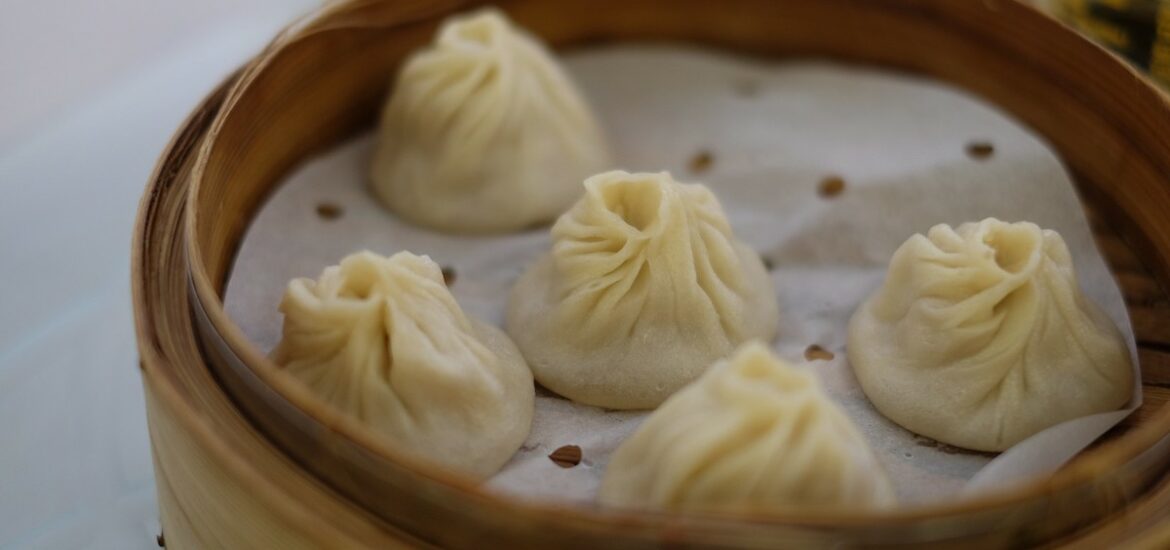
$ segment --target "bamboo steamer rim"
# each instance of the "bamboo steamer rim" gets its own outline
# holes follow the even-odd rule
[[[440,484],[482,504],[532,514],[569,514],[588,522],[652,523],[667,518],[687,517],[699,522],[776,521],[806,525],[833,526],[908,523],[987,510],[1090,482],[1101,473],[1132,460],[1170,434],[1170,408],[1162,408],[1154,419],[1106,446],[1090,450],[1050,478],[1030,481],[1017,487],[967,501],[931,506],[907,507],[879,513],[850,515],[795,512],[781,516],[708,513],[670,513],[604,510],[578,506],[527,503],[484,491],[465,477],[402,455],[358,421],[327,407],[306,388],[292,380],[243,335],[242,331],[228,318],[199,241],[200,228],[214,213],[200,210],[198,198],[204,189],[205,170],[224,125],[234,116],[247,116],[234,110],[237,101],[287,46],[323,33],[343,31],[356,25],[366,28],[384,28],[388,33],[394,26],[429,21],[456,9],[470,9],[480,2],[415,2],[405,9],[418,9],[411,17],[399,17],[389,24],[354,15],[378,3],[367,0],[349,3],[338,2],[327,5],[320,13],[285,30],[257,59],[247,65],[229,91],[198,154],[186,207],[186,246],[193,303],[202,308],[207,317],[204,336],[221,340],[253,373],[294,406],[315,417],[326,430],[351,441],[373,454],[413,470],[426,482]],[[1028,24],[1061,36],[1065,46],[1075,45],[1075,55],[1088,65],[1107,67],[1108,78],[1119,79],[1128,94],[1139,100],[1142,107],[1155,110],[1146,119],[1170,124],[1170,104],[1133,69],[1108,52],[1079,37],[1017,0],[996,0],[982,5],[1027,20]],[[886,9],[928,17],[941,15],[938,4],[920,0],[900,0],[881,3]],[[1165,234],[1153,244],[1161,280],[1170,256],[1170,241]],[[824,0],[840,9],[865,9],[866,0]],[[763,2],[744,1],[741,5],[767,7]],[[198,432],[210,442],[211,433]],[[1161,168],[1170,172],[1164,159]],[[501,2],[505,10],[512,2]],[[1134,141],[1134,149],[1144,148]]]
[[[278,366],[246,337],[241,330],[227,315],[217,290],[206,270],[195,267],[204,265],[199,247],[193,245],[197,225],[202,216],[193,197],[198,195],[207,160],[214,148],[216,137],[227,120],[234,102],[248,87],[252,80],[263,71],[284,46],[333,29],[328,25],[318,25],[334,14],[347,11],[348,7],[379,3],[377,0],[358,0],[353,2],[335,1],[327,3],[319,12],[306,16],[283,30],[262,53],[246,65],[229,89],[219,113],[215,118],[199,151],[192,177],[193,182],[186,205],[186,226],[188,262],[194,307],[201,309],[211,324],[205,327],[229,345],[243,343],[241,347],[233,347],[232,351],[264,381],[302,410],[311,410],[321,423],[329,429],[376,453],[403,464],[432,480],[444,483],[464,491],[476,491],[476,485],[471,478],[400,453],[383,438],[352,416],[329,407],[308,388],[281,372]],[[208,293],[215,297],[210,303],[205,299]]]
[[[167,228],[174,228],[173,208],[167,207],[175,188],[185,187],[180,180],[193,144],[199,143],[206,131],[206,123],[220,107],[229,87],[239,78],[239,69],[204,98],[173,135],[152,172],[146,191],[141,198],[132,241],[131,259],[135,325],[150,428],[161,519],[168,542],[176,547],[205,547],[226,542],[222,537],[208,542],[191,531],[187,505],[174,503],[173,466],[185,482],[210,483],[202,463],[191,464],[167,455],[166,443],[155,437],[157,417],[164,416],[181,427],[172,434],[213,457],[210,463],[250,495],[251,503],[216,502],[238,508],[239,504],[258,506],[289,524],[275,527],[272,523],[227,525],[205,519],[195,527],[215,533],[221,528],[230,527],[250,533],[288,532],[296,548],[309,543],[317,547],[338,547],[423,548],[431,545],[365,511],[360,510],[321,487],[319,481],[301,472],[290,491],[289,479],[272,475],[272,471],[254,462],[255,455],[242,454],[236,443],[224,437],[224,418],[202,408],[207,405],[198,388],[184,387],[178,367],[188,356],[182,348],[196,345],[193,339],[169,339],[154,322],[182,322],[187,316],[167,320],[181,310],[171,305],[186,304],[183,293],[167,295],[175,300],[151,300],[159,290],[168,288],[167,279],[185,272],[155,256],[174,251],[174,243],[182,234],[166,234]],[[186,525],[172,525],[167,514],[184,517]],[[296,498],[307,493],[326,500]],[[252,432],[244,435],[264,442],[261,435]],[[289,529],[300,526],[315,526],[310,529]],[[251,523],[259,518],[243,516]],[[172,254],[168,258],[172,261],[180,259]]]
[[[238,478],[251,480],[260,486],[268,485],[271,481],[258,474],[246,461],[225,447],[225,443],[217,437],[212,426],[208,425],[187,401],[177,387],[166,379],[166,374],[160,367],[166,363],[153,346],[139,345],[139,368],[143,371],[144,383],[160,394],[163,401],[182,405],[185,413],[177,416],[186,429],[202,447],[220,459],[221,463]],[[144,264],[145,240],[154,193],[146,193],[140,198],[134,233],[132,237],[131,265],[136,267]],[[189,129],[204,109],[215,108],[231,85],[238,80],[238,71],[223,81],[183,123],[180,128]],[[292,517],[312,520],[303,509],[298,509],[294,503],[279,499],[269,499],[266,504]],[[149,336],[142,330],[150,325],[143,309],[135,307],[135,321],[140,342]],[[157,182],[162,178],[168,159],[165,154],[153,168],[150,182]],[[163,150],[170,152],[177,148],[178,144],[189,136],[181,131],[173,136]],[[133,280],[134,293],[139,296],[143,293],[139,278]],[[261,495],[272,494],[268,491],[260,491]]]

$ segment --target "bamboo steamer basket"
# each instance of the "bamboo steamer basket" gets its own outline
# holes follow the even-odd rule
[[[1170,545],[1170,530],[1158,522],[1170,512],[1170,388],[1170,303],[1163,291],[1170,278],[1170,129],[1170,102],[1123,62],[1017,0],[731,0],[717,3],[698,0],[501,0],[495,4],[558,49],[614,41],[684,41],[769,58],[815,56],[876,65],[933,77],[970,90],[1011,113],[1051,142],[1074,173],[1101,247],[1122,285],[1141,347],[1144,405],[1133,416],[1054,475],[973,500],[866,515],[787,514],[753,515],[635,512],[518,501],[486,492],[460,476],[405,457],[355,421],[333,411],[283,374],[227,317],[221,300],[233,259],[252,215],[296,163],[372,127],[395,69],[408,53],[429,41],[439,20],[480,3],[452,0],[336,1],[284,31],[266,49],[209,95],[185,122],[165,151],[142,199],[133,246],[133,286],[138,340],[165,541],[169,548],[276,548],[441,546],[805,546],[941,545],[964,547]]]

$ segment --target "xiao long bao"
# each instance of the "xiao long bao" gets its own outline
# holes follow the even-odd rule
[[[567,75],[537,38],[512,25],[499,10],[487,9],[468,15],[451,17],[441,28],[433,45],[413,55],[405,64],[384,109],[378,133],[378,143],[371,169],[372,190],[395,214],[415,224],[453,232],[497,232],[515,230],[555,219],[580,196],[580,181],[591,174],[611,167],[608,150],[594,115]]]
[[[511,292],[506,325],[542,385],[574,401],[614,409],[652,409],[742,343],[751,339],[772,340],[777,329],[778,311],[775,291],[759,256],[735,237],[717,198],[704,185],[678,183],[667,173],[630,173],[615,171],[594,176],[585,182],[585,196],[552,227],[553,249],[523,273]]]
[[[884,284],[855,313],[849,325],[848,356],[865,393],[881,413],[909,430],[955,446],[984,451],[1002,451],[1046,428],[1074,418],[1119,409],[1130,399],[1134,382],[1129,351],[1116,325],[1079,289],[1070,254],[1060,234],[1027,222],[1007,223],[991,218],[953,228],[941,224],[906,241],[893,255]]]
[[[466,316],[445,286],[439,266],[427,257],[400,251],[389,259],[366,251],[345,257],[338,266],[328,267],[317,280],[297,279],[290,282],[280,307],[284,320],[282,340],[272,354],[275,361],[333,407],[351,415],[391,441],[399,450],[484,479],[499,470],[521,445],[529,433],[534,410],[534,387],[531,373],[511,340],[499,329]]]
[[[687,510],[738,509],[753,511],[783,507],[826,510],[884,508],[896,503],[892,485],[860,432],[820,388],[814,375],[785,364],[759,342],[750,342],[728,359],[719,361],[697,381],[675,394],[646,420],[618,449],[606,469],[598,499],[609,506]]]

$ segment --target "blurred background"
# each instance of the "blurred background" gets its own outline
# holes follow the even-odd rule
[[[0,549],[157,548],[158,525],[152,469],[135,348],[129,290],[130,241],[138,200],[159,153],[192,107],[230,71],[261,48],[282,26],[319,3],[315,0],[204,0],[189,3],[172,0],[0,0],[0,277]]]
[[[204,0],[197,2],[145,0],[0,0],[0,225],[0,548],[156,548],[158,525],[153,476],[135,348],[129,292],[130,238],[139,197],[159,153],[190,109],[224,76],[264,45],[283,25],[317,5],[320,0]],[[1153,0],[1033,0],[1037,4],[1087,32],[1165,82],[1170,82],[1170,4]]]

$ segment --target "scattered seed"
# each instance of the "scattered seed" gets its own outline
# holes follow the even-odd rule
[[[565,445],[555,450],[548,456],[554,463],[563,468],[570,468],[580,464],[582,457],[582,452],[580,447],[576,445]]]
[[[329,221],[335,220],[341,217],[345,210],[339,205],[329,202],[322,202],[317,205],[316,211],[319,217],[324,220]]]
[[[713,155],[710,151],[702,150],[695,154],[691,159],[689,165],[690,172],[696,174],[702,173],[708,171],[711,167],[714,161]]]
[[[983,141],[970,142],[966,147],[966,152],[969,157],[976,160],[987,160],[993,155],[995,150],[993,145],[989,142]]]
[[[820,360],[832,360],[836,356],[831,352],[816,344],[814,344],[807,347],[804,353],[805,359],[809,361]]]
[[[823,198],[831,198],[840,194],[844,191],[846,184],[844,178],[834,175],[822,179],[818,187],[818,195]]]
[[[445,284],[449,287],[452,286],[456,279],[456,273],[453,267],[449,266],[443,266],[441,269],[442,276]]]

